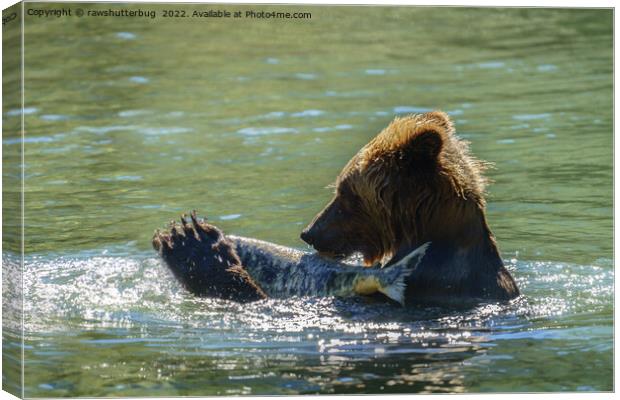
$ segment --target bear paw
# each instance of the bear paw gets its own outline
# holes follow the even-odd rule
[[[194,210],[190,215],[191,221],[187,221],[187,215],[182,215],[180,224],[172,221],[166,231],[156,230],[152,242],[154,248],[160,255],[168,267],[187,290],[198,296],[212,297],[242,302],[247,302],[263,299],[267,297],[260,287],[255,283],[241,264],[232,244],[217,227],[198,219]]]

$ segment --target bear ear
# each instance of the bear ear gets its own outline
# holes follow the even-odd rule
[[[417,165],[434,164],[437,160],[443,146],[443,139],[441,133],[436,130],[429,129],[425,130],[419,131],[412,135],[401,149],[401,158],[412,161]]]
[[[398,151],[401,159],[409,161],[417,167],[435,166],[446,140],[453,132],[453,125],[446,113],[440,112],[432,112],[414,116],[402,121],[403,125],[401,129],[400,143],[398,145]]]

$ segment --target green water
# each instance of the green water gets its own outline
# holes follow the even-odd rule
[[[162,5],[131,6],[158,11],[158,18],[25,17],[25,250],[24,283],[26,396],[122,396],[248,394],[612,390],[613,343],[612,142],[612,10],[599,10],[242,6],[174,5],[188,11],[270,9],[312,12],[310,20],[194,19],[161,19]],[[196,209],[227,232],[305,248],[297,235],[330,198],[329,185],[349,158],[395,116],[435,109],[447,111],[476,156],[491,161],[488,218],[507,263],[525,296],[508,305],[485,305],[469,310],[404,310],[359,299],[296,299],[262,302],[247,306],[191,297],[179,287],[149,247],[152,231],[186,210]],[[5,183],[18,174],[17,99],[4,107],[5,199],[11,194]],[[5,328],[4,357],[19,359],[19,338]],[[14,256],[5,246],[4,276],[19,275]],[[20,79],[16,70],[4,74],[5,92]],[[4,294],[19,295],[20,287],[4,281]],[[14,387],[15,373],[3,372],[3,386]],[[85,5],[84,10],[123,6]],[[29,4],[41,10],[55,5]],[[16,228],[5,222],[4,232]]]

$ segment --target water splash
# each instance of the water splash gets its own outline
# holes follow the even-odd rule
[[[251,393],[260,393],[260,383],[272,381],[268,393],[279,392],[273,387],[285,387],[283,393],[338,392],[338,388],[363,386],[372,392],[409,390],[458,392],[464,390],[465,374],[457,365],[481,369],[490,362],[510,362],[497,347],[535,340],[595,341],[594,351],[607,351],[612,344],[604,345],[611,332],[588,328],[609,318],[607,308],[613,297],[613,272],[609,266],[507,260],[507,266],[516,276],[524,295],[508,303],[491,303],[460,310],[425,307],[401,308],[371,298],[306,298],[270,299],[249,304],[194,297],[183,290],[160,261],[147,254],[138,257],[114,256],[115,251],[93,251],[72,256],[35,256],[26,258],[23,279],[27,363],[52,358],[57,363],[80,369],[76,376],[92,374],[108,377],[111,366],[129,382],[138,379],[156,382],[187,380],[208,368],[210,374],[226,374],[227,390],[243,390],[242,385],[252,388]],[[48,370],[47,377],[39,377],[37,389],[49,394],[72,393],[74,384]],[[12,308],[19,310],[21,285],[3,285],[4,292],[15,301]],[[19,276],[19,264],[4,257],[4,276]],[[299,374],[292,380],[281,370],[293,367]],[[5,335],[5,349],[10,352],[16,339]],[[581,327],[567,322],[587,318]],[[126,386],[122,386],[108,393],[125,393]],[[215,393],[200,385],[200,393]],[[518,355],[511,351],[507,355],[511,360]],[[143,369],[138,367],[143,361],[150,367]]]

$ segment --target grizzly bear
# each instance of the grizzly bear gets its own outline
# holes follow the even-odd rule
[[[367,265],[381,261],[388,267],[425,242],[432,243],[420,265],[408,279],[406,296],[409,303],[426,302],[451,303],[469,299],[483,299],[506,300],[518,296],[519,291],[515,282],[504,266],[494,237],[487,223],[485,212],[485,180],[482,174],[486,164],[470,155],[467,143],[456,137],[454,127],[447,114],[437,111],[396,119],[365,146],[347,163],[335,182],[335,196],[301,234],[301,238],[326,257],[344,258],[358,252],[362,254]]]
[[[381,263],[385,269],[395,265],[425,243],[431,242],[422,258],[405,280],[405,304],[467,305],[483,300],[508,300],[520,295],[517,285],[503,264],[494,238],[486,221],[484,192],[486,182],[482,174],[486,164],[469,155],[468,144],[456,137],[453,125],[446,113],[432,112],[396,119],[365,146],[348,162],[336,180],[334,197],[301,234],[303,240],[314,247],[321,257],[314,257],[317,263],[325,263],[327,259],[343,259],[355,253],[362,253],[366,265]],[[233,236],[225,237],[216,227],[199,221],[193,213],[190,225],[183,218],[181,226],[172,224],[170,232],[156,232],[152,244],[185,287],[195,294],[241,301],[253,301],[267,297],[260,284],[268,285],[274,279],[285,281],[292,277],[257,274],[259,263],[278,263],[296,251],[277,246],[256,245],[256,240]],[[282,269],[282,274],[290,273],[290,269]]]

